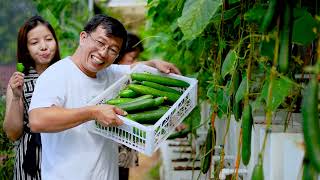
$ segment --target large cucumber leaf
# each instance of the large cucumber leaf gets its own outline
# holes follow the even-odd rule
[[[278,78],[273,81],[272,92],[272,98],[271,102],[270,107],[272,111],[276,110],[279,106],[285,99],[288,95],[289,96],[291,91],[294,86],[294,82],[290,79],[286,77],[280,77],[282,78]],[[265,81],[265,84],[264,84],[262,89],[261,98],[265,100],[267,103],[269,84],[270,83],[269,81]]]
[[[210,20],[214,15],[217,11],[222,2],[221,0],[186,0],[182,13],[182,16],[178,18],[178,24],[182,31],[184,35],[184,39],[188,39],[191,40],[195,38],[201,34],[205,28],[210,22]]]
[[[225,76],[231,73],[233,73],[233,71],[234,71],[237,58],[237,55],[235,50],[230,50],[227,55],[224,61],[222,66],[221,73],[222,77],[225,78]]]

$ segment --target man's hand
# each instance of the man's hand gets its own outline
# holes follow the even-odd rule
[[[161,60],[151,60],[147,61],[142,61],[132,64],[131,67],[135,66],[138,63],[142,63],[149,66],[153,67],[164,73],[168,74],[171,73],[178,74],[180,75],[181,73],[177,67],[171,63]]]
[[[104,126],[119,126],[123,124],[123,121],[116,115],[126,115],[127,113],[121,109],[115,106],[107,105],[98,105],[94,107],[96,108],[94,111],[93,115],[94,119]]]

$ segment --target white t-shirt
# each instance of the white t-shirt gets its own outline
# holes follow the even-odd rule
[[[90,133],[86,127],[86,122],[76,127],[57,133],[41,133],[42,147],[42,156],[41,171],[42,179],[47,180],[118,180],[118,144],[101,136]],[[97,78],[91,78],[85,75],[73,62],[69,57],[63,59],[51,66],[38,78],[31,102],[29,110],[42,107],[49,107],[53,105],[68,108],[77,108],[85,106],[87,103],[126,73],[130,71],[130,67],[121,65],[112,65],[97,74]]]

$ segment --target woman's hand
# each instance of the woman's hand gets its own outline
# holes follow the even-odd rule
[[[23,91],[24,78],[24,74],[20,72],[14,72],[10,78],[9,81],[9,85],[11,89],[13,94],[13,98],[16,99],[18,99],[22,97]]]

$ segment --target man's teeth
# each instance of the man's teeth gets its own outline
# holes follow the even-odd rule
[[[101,64],[105,62],[101,60],[94,56],[93,55],[93,59],[96,64]]]

